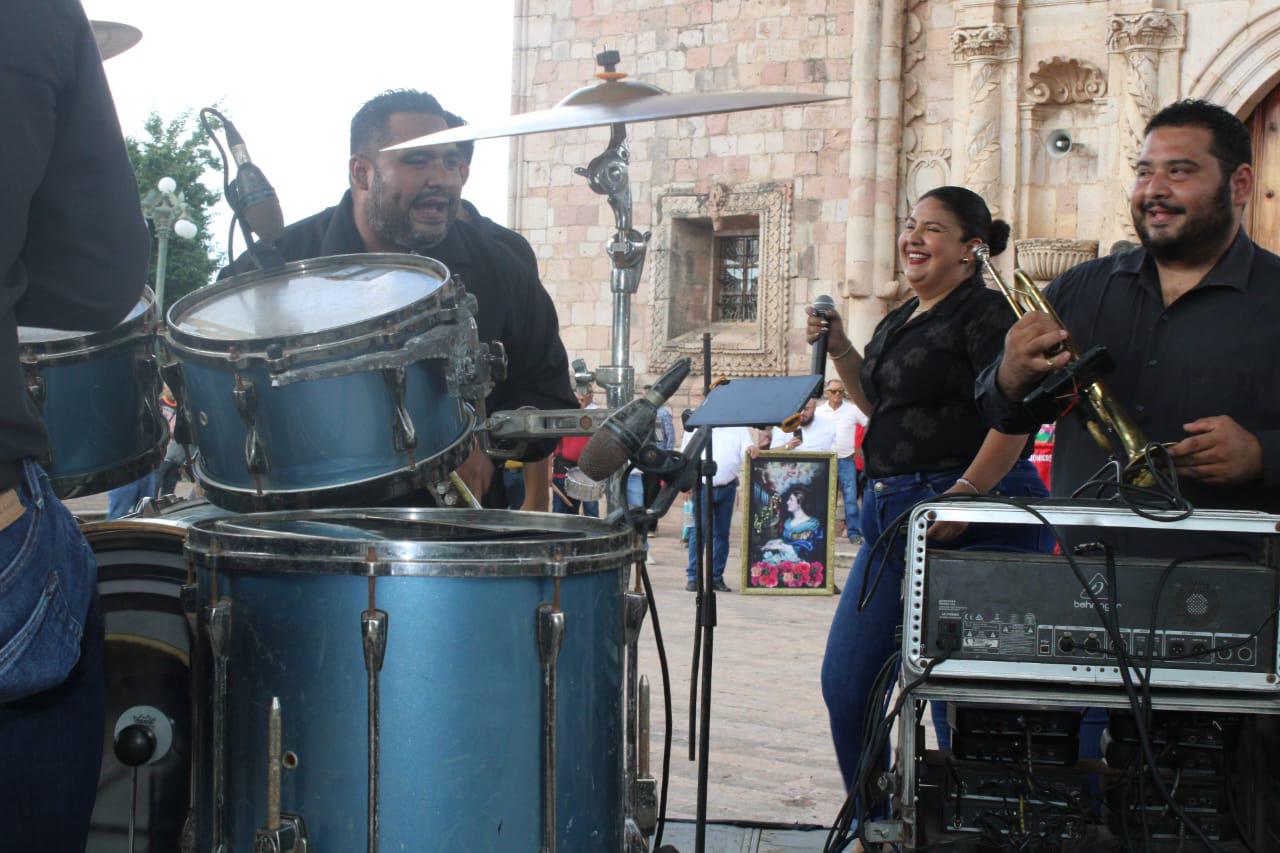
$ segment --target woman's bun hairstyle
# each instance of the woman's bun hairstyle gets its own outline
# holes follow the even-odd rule
[[[989,247],[991,256],[999,256],[1008,246],[1011,231],[1011,226],[1002,219],[994,219],[991,224],[989,235],[986,241]]]

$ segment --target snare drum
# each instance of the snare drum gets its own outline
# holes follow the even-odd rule
[[[170,430],[158,407],[160,382],[155,354],[155,329],[152,293],[148,289],[126,319],[111,330],[94,333],[18,327],[19,355],[29,396],[44,419],[49,438],[50,458],[45,466],[56,494],[63,499],[98,493],[136,480],[158,466],[167,448]]]
[[[348,255],[290,263],[278,271],[244,274],[189,294],[172,306],[167,319],[167,345],[180,364],[180,388],[170,381],[198,448],[195,475],[212,502],[237,511],[380,503],[447,476],[470,452],[475,405],[488,394],[491,358],[479,342],[474,319],[475,304],[439,261],[410,255]]]
[[[188,525],[196,520],[226,513],[204,500],[187,500],[171,506],[157,516],[88,523],[82,529],[98,563],[98,588],[106,635],[103,657],[106,717],[103,759],[86,853],[114,853],[122,848],[132,810],[136,825],[135,849],[141,853],[179,850],[191,802],[191,771],[195,732],[192,720],[192,633],[179,595],[187,578],[182,550]],[[141,715],[149,718],[169,748],[139,768],[136,796],[132,788],[132,769],[121,764],[112,750],[115,731]]]
[[[312,850],[530,851],[549,848],[549,826],[560,851],[621,851],[624,831],[622,729],[624,568],[631,557],[630,534],[593,519],[501,511],[377,509],[275,513],[202,521],[191,527],[187,547],[208,612],[214,684],[208,715],[212,745],[199,778],[200,850],[275,849],[254,840],[277,808],[284,832],[306,831]],[[268,767],[281,767],[279,783],[269,783]],[[281,731],[277,746],[268,737],[273,725]]]

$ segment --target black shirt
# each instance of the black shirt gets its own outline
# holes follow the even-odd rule
[[[1242,486],[1214,487],[1182,477],[1181,490],[1194,506],[1210,508],[1241,508],[1280,513],[1280,258],[1253,243],[1242,230],[1230,248],[1198,285],[1165,308],[1155,265],[1142,247],[1082,264],[1061,275],[1044,291],[1082,352],[1099,343],[1107,347],[1117,366],[1105,379],[1113,395],[1152,442],[1174,442],[1188,437],[1182,425],[1205,416],[1229,415],[1258,438],[1264,451],[1262,480]],[[1107,457],[1087,433],[1080,418],[1069,416],[1057,424],[1052,467],[1052,494],[1068,497],[1104,464]],[[996,384],[998,358],[983,372],[976,387],[978,406],[1002,431],[1021,432],[1037,426],[1021,405],[1006,399]]]
[[[135,306],[146,282],[149,241],[137,189],[95,41],[82,7],[73,0],[8,0],[0,5],[0,248],[0,464],[47,455],[47,438],[39,416],[28,397],[18,360],[17,325],[88,331],[112,328]]]
[[[873,406],[862,447],[869,476],[875,477],[967,467],[976,456],[990,428],[973,403],[973,384],[978,374],[1001,349],[1005,334],[1016,318],[999,292],[987,289],[977,275],[963,282],[933,307],[912,319],[920,300],[914,297],[882,319],[866,349],[860,379],[864,392]]]
[[[460,205],[466,210],[471,224],[478,228],[487,236],[500,243],[520,261],[530,267],[537,276],[538,270],[537,256],[529,242],[519,233],[483,216],[473,204],[463,198]]]
[[[481,342],[500,341],[506,346],[507,379],[497,381],[486,401],[488,412],[528,407],[543,409],[579,408],[571,388],[567,356],[559,336],[557,310],[533,269],[515,258],[508,250],[466,222],[456,221],[442,242],[430,250],[430,256],[444,263],[478,300],[477,325]],[[367,251],[355,225],[349,190],[337,205],[287,227],[275,244],[287,261]],[[555,447],[554,441],[532,443],[525,461],[547,457]],[[253,269],[251,260],[243,255],[221,275]]]

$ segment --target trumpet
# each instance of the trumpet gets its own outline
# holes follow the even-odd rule
[[[1156,484],[1156,476],[1148,462],[1153,444],[1137,425],[1127,411],[1117,402],[1101,379],[1095,377],[1082,382],[1073,381],[1075,397],[1089,433],[1099,447],[1123,464],[1122,481],[1146,489]],[[1008,286],[991,262],[989,246],[981,244],[972,252],[1005,297],[1018,319],[1032,311],[1045,312],[1060,328],[1066,328],[1054,309],[1034,283],[1019,269],[1014,269],[1014,286]],[[1046,353],[1049,358],[1067,350],[1072,359],[1064,369],[1074,375],[1082,360],[1082,354],[1070,334]],[[1092,356],[1104,356],[1103,352],[1091,353],[1083,359],[1090,362]]]

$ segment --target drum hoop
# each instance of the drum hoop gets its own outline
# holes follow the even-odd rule
[[[138,455],[118,465],[91,473],[50,476],[50,483],[60,501],[100,493],[134,481],[157,469],[166,454],[170,438],[168,422],[162,417],[156,418],[161,426],[161,434],[150,448]]]
[[[226,363],[230,357],[239,368],[262,362],[278,372],[292,365],[300,354],[314,360],[370,349],[376,343],[382,348],[395,348],[407,337],[446,322],[444,303],[460,289],[443,263],[432,258],[414,255],[365,253],[321,257],[288,263],[278,270],[261,270],[230,277],[186,295],[170,306],[165,321],[163,335],[166,347],[187,359]],[[356,264],[396,267],[428,272],[442,280],[443,284],[430,294],[394,310],[349,324],[299,335],[221,340],[208,338],[181,330],[177,320],[198,305],[226,292],[291,273],[309,273]],[[266,349],[278,344],[283,352],[268,357]]]
[[[132,338],[138,339],[135,343],[145,345],[146,341],[154,336],[158,320],[154,295],[150,287],[144,287],[143,296],[149,306],[135,317],[109,329],[51,341],[19,343],[20,360],[44,367],[62,366],[92,360],[100,353]]]
[[[478,577],[567,577],[621,569],[635,554],[630,532],[595,519],[495,510],[380,508],[279,512],[201,520],[190,526],[186,546],[187,557],[198,567],[227,572],[330,574],[365,576]],[[346,540],[280,532],[263,533],[259,528],[238,526],[240,522],[307,520],[320,522],[352,519],[356,515],[396,520],[467,524],[481,527],[510,529],[516,521],[525,522],[530,533],[553,528],[582,538],[545,540],[516,538],[489,543],[474,539],[462,541]]]
[[[464,461],[472,447],[472,436],[477,424],[476,411],[469,405],[463,405],[464,429],[455,441],[437,454],[400,469],[363,480],[315,489],[279,490],[259,492],[226,484],[211,477],[204,468],[202,456],[198,453],[193,463],[194,476],[212,503],[221,508],[236,512],[254,512],[296,510],[345,504],[349,506],[367,505],[396,498],[427,485],[432,481],[444,479]]]

